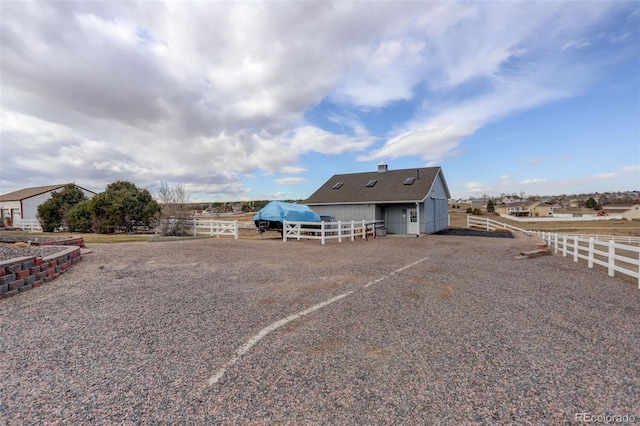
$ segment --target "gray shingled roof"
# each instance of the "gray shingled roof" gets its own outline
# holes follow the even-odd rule
[[[27,188],[16,191],[2,195],[0,195],[0,202],[15,201],[19,201],[52,191],[59,190],[70,184],[66,183],[67,184],[61,184],[44,186],[34,187]],[[87,190],[86,191],[92,192],[94,191]],[[83,189],[85,188],[77,187]]]
[[[408,202],[422,201],[429,193],[437,176],[442,173],[440,167],[393,170],[334,175],[305,201],[304,204],[326,204],[355,203]],[[403,184],[407,178],[415,178],[413,184],[409,185]],[[370,188],[365,185],[372,180],[377,180],[376,184]],[[338,182],[342,182],[342,186],[337,189],[332,189]],[[444,185],[446,186],[443,176],[441,176]]]

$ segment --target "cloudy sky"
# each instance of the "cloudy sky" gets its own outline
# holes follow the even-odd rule
[[[127,180],[155,192],[161,182],[183,185],[193,200],[305,199],[334,174],[376,170],[382,160],[392,169],[441,165],[454,198],[508,193],[545,194],[640,190],[640,3],[616,1],[562,2],[353,2],[273,1],[267,2],[111,1],[0,2],[1,31],[0,194],[26,187],[71,182],[98,192],[115,180]]]

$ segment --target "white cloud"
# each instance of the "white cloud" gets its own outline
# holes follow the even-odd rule
[[[634,165],[632,166],[627,166],[620,168],[620,171],[625,172],[640,172],[640,165]]]
[[[530,185],[539,184],[543,183],[548,182],[548,179],[540,178],[534,178],[532,179],[527,179],[520,181],[519,182],[520,185]]]
[[[325,131],[315,126],[303,126],[294,130],[293,136],[290,140],[291,147],[295,148],[297,152],[301,152],[313,151],[326,154],[341,154],[347,152],[361,151],[371,145],[375,138],[367,136],[355,136],[341,135]]]
[[[297,174],[302,173],[307,171],[308,169],[303,167],[287,166],[282,166],[278,171],[282,173],[291,174]]]
[[[492,187],[488,185],[482,183],[476,182],[469,182],[465,184],[465,192],[471,195],[475,195],[487,193],[491,191]]]
[[[567,42],[562,48],[562,50],[573,49],[578,49],[590,46],[592,43],[587,40],[582,39],[578,40],[575,40]]]

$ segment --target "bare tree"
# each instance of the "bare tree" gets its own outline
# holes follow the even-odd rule
[[[158,226],[162,235],[171,236],[179,236],[186,235],[189,230],[189,201],[190,195],[186,190],[183,185],[177,184],[171,188],[167,182],[161,182],[158,192],[158,198],[162,208],[161,212],[158,219]]]

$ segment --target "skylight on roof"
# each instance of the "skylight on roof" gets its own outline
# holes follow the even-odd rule
[[[366,187],[373,187],[377,182],[377,180],[370,180],[366,185]]]
[[[343,182],[337,182],[337,183],[333,185],[332,189],[338,189],[343,186]]]
[[[414,177],[410,177],[408,178],[404,181],[404,185],[410,185],[414,183],[415,179]]]

